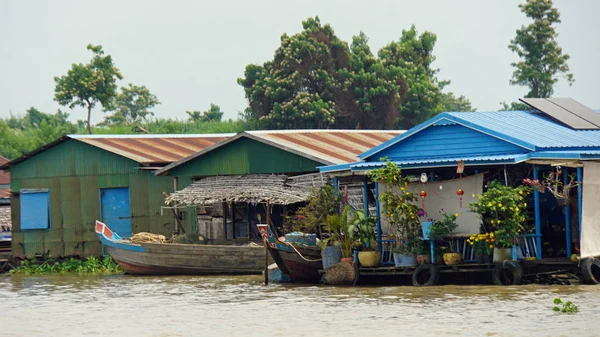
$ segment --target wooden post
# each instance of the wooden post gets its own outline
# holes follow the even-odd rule
[[[227,231],[228,233],[227,226],[227,203],[223,201],[222,203],[223,219],[224,235],[224,239],[227,240],[228,238]]]
[[[269,222],[271,221],[270,216],[271,209],[270,200],[267,200],[266,218],[266,224],[270,226],[271,223]]]
[[[570,209],[570,199],[568,195],[567,197],[569,202],[564,206],[565,225],[566,247],[566,256],[570,258],[572,253],[571,238],[571,229],[570,216],[571,218]],[[565,186],[569,183],[568,168],[564,166],[563,171],[563,186]]]
[[[265,247],[265,270],[264,274],[265,280],[265,285],[268,285],[268,258],[269,254],[268,243],[265,239],[264,241]],[[266,223],[270,228],[270,213],[271,209],[270,200],[267,200],[266,217]]]
[[[232,231],[232,239],[234,240],[236,239],[235,222],[236,211],[235,207],[235,203],[236,202],[232,201],[230,206],[231,208],[231,213]]]
[[[264,240],[263,239],[265,246],[265,262],[264,277],[264,281],[265,285],[268,285],[269,281],[268,280],[268,257],[270,253],[269,254],[269,249],[267,245],[268,243]]]
[[[534,214],[535,232],[536,236],[535,236],[537,252],[536,256],[538,260],[542,260],[542,248],[541,231],[540,208],[540,201],[538,189],[534,187],[533,189],[534,195]],[[538,179],[538,167],[533,164],[533,180]]]

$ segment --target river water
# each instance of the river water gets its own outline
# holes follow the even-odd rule
[[[264,287],[261,276],[225,277],[162,277],[54,275],[43,276],[0,275],[0,336],[162,336],[421,336],[600,336],[600,286],[520,286],[514,287],[482,286],[446,286],[417,288],[408,286],[358,287],[297,286],[274,284]],[[571,315],[552,312],[552,300],[557,297],[573,301],[581,311]]]

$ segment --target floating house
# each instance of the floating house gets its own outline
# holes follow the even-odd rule
[[[211,239],[232,239],[252,236],[259,237],[254,224],[266,222],[267,212],[265,205],[266,199],[279,200],[273,207],[271,221],[280,226],[283,215],[287,213],[287,207],[300,201],[293,191],[301,185],[318,186],[324,184],[323,177],[317,174],[321,165],[345,165],[358,161],[358,155],[399,135],[404,131],[393,130],[275,130],[273,131],[251,131],[243,132],[156,171],[157,176],[172,176],[176,185],[190,186],[171,196],[169,200],[178,203],[177,209],[192,209],[197,216],[187,218],[188,226],[198,228],[199,233]],[[352,182],[348,181],[349,193],[348,199],[360,205],[363,201],[362,185],[358,186],[358,193],[353,193]],[[287,197],[282,195],[287,188],[291,189]]]
[[[531,224],[535,229],[534,233],[523,235],[522,254],[534,258],[567,258],[573,253],[579,253],[582,258],[600,255],[600,215],[597,210],[600,199],[600,114],[571,99],[522,99],[531,107],[531,111],[463,112],[444,112],[430,119],[391,140],[362,153],[358,162],[321,167],[320,171],[335,177],[350,175],[364,176],[370,170],[384,166],[387,159],[402,168],[404,174],[425,177],[424,182],[416,181],[412,187],[415,192],[426,191],[427,198],[423,197],[423,206],[433,217],[441,206],[448,211],[466,214],[469,202],[474,200],[488,181],[497,180],[508,185],[521,184],[524,178],[543,179],[552,175],[566,185],[573,178],[580,183],[567,197],[568,203],[562,204],[547,190],[533,189],[533,201],[529,206],[533,219]],[[386,226],[377,206],[379,244],[383,263],[391,263],[391,248],[394,240],[385,241]],[[365,179],[365,183],[377,196],[385,186]],[[466,261],[473,259],[471,253],[465,243],[461,252]],[[469,224],[462,234],[477,233],[477,228]],[[464,220],[460,218],[459,227]]]
[[[165,200],[163,194],[176,191],[171,178],[153,175],[154,171],[233,136],[232,134],[208,134],[203,135],[77,135],[65,136],[30,153],[0,166],[0,170],[7,170],[11,172],[10,191],[12,214],[12,255],[18,258],[29,258],[37,256],[89,256],[101,254],[101,245],[94,231],[95,220],[101,220],[125,238],[133,233],[146,231],[170,236],[176,226],[172,214],[160,212]]]

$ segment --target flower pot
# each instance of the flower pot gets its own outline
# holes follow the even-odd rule
[[[564,207],[568,205],[569,201],[569,199],[561,198],[556,198],[557,203],[559,207]]]
[[[430,262],[430,255],[426,254],[421,254],[423,255],[417,255],[416,258],[418,264],[420,265],[425,264],[429,264]]]
[[[457,253],[444,253],[443,258],[444,261],[446,265],[454,265],[459,264],[459,263],[461,260],[461,254]]]
[[[361,251],[359,252],[358,253],[358,259],[360,263],[361,266],[366,267],[374,267],[379,265],[381,256],[379,252],[377,251]]]
[[[505,260],[511,260],[512,258],[512,248],[496,248],[495,246],[493,253],[493,262],[495,263],[499,263]]]
[[[417,264],[417,263],[415,255],[404,255],[396,253],[393,253],[394,261],[396,267],[402,267],[413,266]]]
[[[487,264],[491,264],[492,262],[492,256],[488,254],[484,254],[483,257],[483,263]]]
[[[344,257],[342,258],[341,258],[340,262],[345,263],[352,263],[354,261],[353,257]]]
[[[341,251],[339,247],[337,246],[326,246],[321,252],[322,259],[323,269],[327,269],[336,264],[340,262],[341,256]]]
[[[422,222],[421,224],[423,236],[424,241],[425,240],[429,240],[429,236],[431,231],[432,223],[433,222]]]
[[[485,263],[484,260],[484,255],[482,254],[475,254],[475,260],[477,264],[481,264]]]

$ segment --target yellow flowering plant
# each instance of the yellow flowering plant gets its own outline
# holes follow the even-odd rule
[[[530,232],[531,228],[527,226],[527,222],[530,218],[527,209],[527,199],[531,192],[531,186],[522,185],[515,187],[509,187],[497,181],[494,181],[487,185],[486,191],[479,196],[477,201],[470,203],[470,211],[478,214],[483,223],[483,230],[486,232],[496,232],[495,247],[504,248],[508,248],[516,241],[515,239],[519,234]],[[499,240],[500,235],[503,240]]]
[[[494,232],[491,233],[487,232],[485,233],[475,234],[470,237],[466,242],[471,245],[475,254],[482,255],[491,255],[496,241]]]

